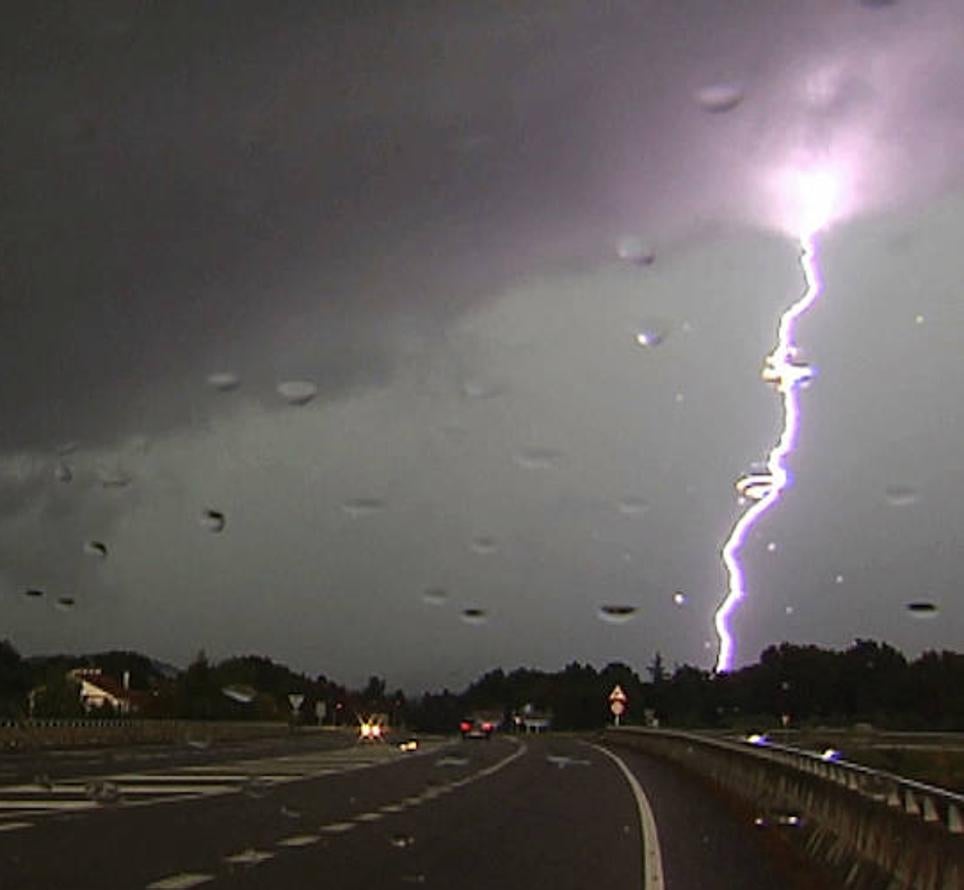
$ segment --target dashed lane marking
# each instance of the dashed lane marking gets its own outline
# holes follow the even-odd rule
[[[312,845],[320,840],[320,835],[297,835],[278,841],[276,845],[293,848],[298,848]]]
[[[214,875],[195,873],[182,873],[161,879],[148,885],[146,890],[186,890],[214,880]]]
[[[275,854],[270,852],[249,849],[240,853],[225,857],[225,861],[231,864],[248,865],[256,865],[262,862],[274,858]]]
[[[367,812],[355,817],[355,822],[373,822],[378,821],[384,818],[384,814],[377,812]]]
[[[0,823],[0,832],[7,832],[32,827],[33,823],[20,821],[22,822],[12,822]]]
[[[356,824],[352,822],[339,822],[337,823],[331,823],[320,828],[322,832],[337,834],[348,832],[356,827]]]

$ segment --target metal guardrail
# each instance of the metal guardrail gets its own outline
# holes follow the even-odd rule
[[[735,741],[679,731],[632,728],[622,728],[613,732],[651,735],[655,738],[675,738],[681,741],[737,752],[795,769],[846,789],[855,794],[936,828],[941,828],[954,835],[964,834],[964,795],[840,759],[830,759],[813,752],[771,742],[762,737],[752,741]]]

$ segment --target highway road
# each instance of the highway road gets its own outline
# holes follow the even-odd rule
[[[607,752],[586,739],[550,735],[477,741],[424,740],[415,754],[388,744],[358,744],[341,737],[315,735],[295,740],[267,740],[200,752],[203,762],[192,762],[180,751],[166,762],[132,763],[94,776],[72,768],[61,775],[0,786],[0,887],[36,890],[235,888],[241,890],[312,887],[361,888],[419,885],[449,888],[634,888],[681,890],[792,890],[828,886],[807,870],[779,830],[755,828],[752,814],[734,809],[696,781],[641,754],[616,747]]]

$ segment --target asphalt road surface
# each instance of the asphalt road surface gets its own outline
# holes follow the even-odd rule
[[[827,886],[804,868],[779,830],[755,828],[752,814],[735,809],[694,780],[641,754],[615,747],[609,753],[585,740],[561,736],[475,741],[425,740],[414,754],[388,744],[335,744],[329,736],[236,747],[206,757],[203,763],[176,761],[88,776],[77,773],[0,787],[0,887],[36,890],[235,888],[241,890],[431,886],[443,888],[634,888],[681,890],[768,890]]]

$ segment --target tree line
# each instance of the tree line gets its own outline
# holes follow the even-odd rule
[[[883,729],[964,731],[964,653],[928,651],[911,661],[889,644],[859,639],[843,651],[786,643],[766,648],[757,663],[729,673],[715,673],[684,664],[668,668],[658,651],[645,667],[643,678],[629,664],[611,663],[600,670],[574,661],[556,672],[527,668],[490,670],[461,691],[443,690],[409,698],[400,690],[389,691],[385,680],[373,675],[364,688],[353,690],[322,675],[312,678],[262,656],[245,655],[212,662],[201,652],[184,671],[168,668],[137,652],[111,652],[94,655],[22,658],[10,643],[0,641],[0,715],[5,717],[44,716],[69,717],[83,714],[76,684],[67,678],[74,667],[95,667],[116,678],[129,670],[131,688],[138,691],[141,716],[193,719],[284,720],[293,717],[288,695],[300,695],[299,721],[350,724],[371,713],[383,713],[391,723],[420,731],[451,732],[463,717],[477,711],[501,712],[510,726],[512,716],[528,708],[550,715],[555,729],[591,730],[611,722],[608,694],[618,683],[629,699],[623,723],[658,722],[661,726],[736,728],[787,721],[794,726],[844,726],[864,722]]]

